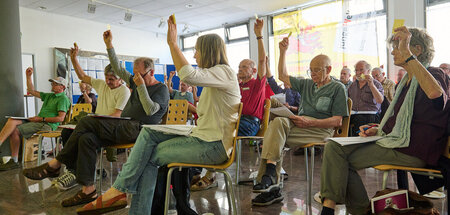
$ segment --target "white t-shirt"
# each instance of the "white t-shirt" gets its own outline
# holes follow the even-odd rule
[[[130,90],[126,86],[122,85],[117,88],[113,89],[109,88],[104,80],[91,78],[91,82],[92,86],[98,94],[97,107],[95,113],[102,115],[109,115],[115,112],[116,109],[123,110],[130,96]]]

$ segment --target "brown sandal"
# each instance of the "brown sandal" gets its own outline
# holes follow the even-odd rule
[[[25,169],[23,171],[23,175],[28,178],[30,179],[37,180],[41,180],[48,177],[57,177],[59,176],[60,168],[54,169],[49,166],[48,163],[46,163],[39,166],[33,168]]]
[[[81,190],[73,196],[69,198],[65,199],[61,202],[61,205],[64,207],[69,207],[82,204],[85,204],[95,200],[97,196],[96,195],[96,190],[95,190],[89,194],[86,194],[81,191],[83,190]]]
[[[106,202],[102,201],[102,196],[98,197],[96,201],[96,205],[92,205],[94,204],[92,202],[76,210],[77,214],[81,215],[85,215],[90,214],[88,215],[97,214],[102,214],[113,211],[121,209],[126,207],[127,205],[126,193],[117,196],[107,201]]]
[[[217,183],[216,177],[214,177],[210,179],[208,177],[204,176],[196,183],[194,184],[190,187],[191,192],[192,191],[200,191],[205,190],[215,187],[219,186],[218,185],[218,181]]]

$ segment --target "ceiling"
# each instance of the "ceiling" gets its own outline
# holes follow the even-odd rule
[[[178,30],[180,34],[187,34],[219,27],[225,24],[231,24],[241,22],[245,22],[256,14],[260,16],[270,14],[276,11],[289,10],[298,5],[313,1],[314,0],[98,0],[100,1],[92,0],[96,6],[95,13],[87,13],[88,5],[91,0],[19,0],[20,6],[27,8],[99,22],[107,24],[115,25],[147,31],[162,33],[166,33],[167,29],[166,25],[160,28],[158,26],[162,17],[165,21],[173,12],[175,14],[178,26]],[[133,14],[131,21],[124,21],[126,8]],[[188,27],[189,31],[181,32],[186,24]],[[188,8],[189,5],[193,7]]]

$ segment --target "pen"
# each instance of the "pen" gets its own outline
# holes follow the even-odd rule
[[[372,125],[363,129],[365,131],[371,128],[376,127],[379,125]],[[360,130],[356,132],[357,134],[361,132]]]

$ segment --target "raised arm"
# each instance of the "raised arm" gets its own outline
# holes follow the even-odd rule
[[[178,46],[177,41],[177,27],[173,19],[173,16],[170,16],[168,20],[168,25],[167,42],[170,48],[171,55],[175,66],[177,71],[180,71],[182,67],[189,64],[188,62],[185,58]]]
[[[168,81],[167,82],[167,86],[169,90],[169,93],[172,93],[173,91],[172,84],[172,80],[174,76],[176,73],[175,71],[171,71],[169,75]]]
[[[286,52],[288,48],[289,44],[289,39],[290,38],[286,37],[279,43],[280,55],[278,67],[278,74],[279,72],[278,78],[288,86],[291,87],[289,76],[286,69],[286,61],[285,63]]]
[[[266,74],[266,57],[264,45],[263,41],[262,30],[264,23],[262,19],[256,19],[256,21],[254,25],[254,32],[257,38],[258,48],[258,78],[261,80]]]
[[[425,93],[429,99],[433,99],[438,98],[444,93],[444,91],[437,81],[428,71],[418,60],[412,60],[399,66],[403,67],[410,75],[415,76],[421,88]],[[405,26],[395,29],[396,34],[395,34],[394,38],[399,41],[398,49],[404,60],[402,61],[404,62],[413,54],[410,49],[411,34]],[[418,54],[422,53],[420,51]]]
[[[117,75],[129,85],[131,85],[130,80],[131,74],[127,71],[120,65],[113,46],[112,43],[112,34],[110,30],[108,30],[103,33],[103,39],[105,43],[107,50],[111,66],[112,67],[115,74]]]
[[[70,55],[71,61],[77,76],[79,79],[88,84],[91,85],[91,77],[86,74],[81,67],[78,61],[77,57],[79,50],[79,48],[76,43],[74,43],[74,47],[70,49]]]
[[[40,98],[40,92],[35,90],[32,81],[33,68],[29,67],[26,70],[26,74],[27,88],[27,92],[36,97]]]

